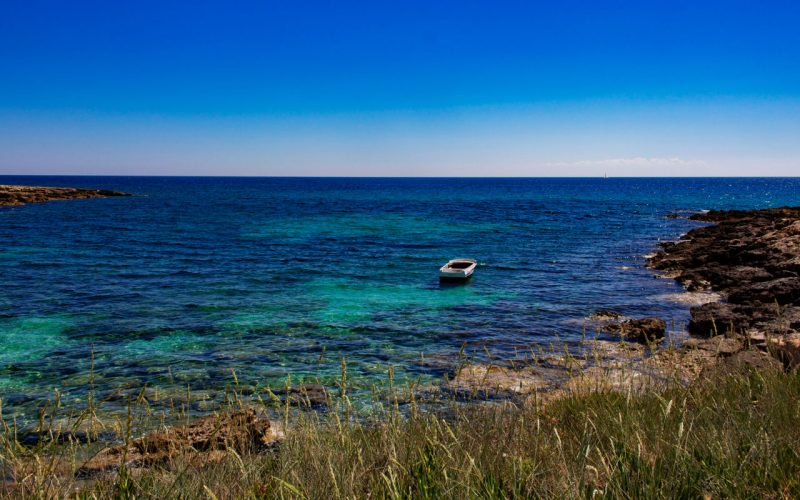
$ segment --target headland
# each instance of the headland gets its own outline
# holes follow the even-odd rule
[[[102,198],[121,196],[131,196],[130,194],[122,192],[100,189],[91,189],[60,187],[28,186],[10,185],[0,185],[0,206],[18,206],[30,203],[34,203],[58,200]]]

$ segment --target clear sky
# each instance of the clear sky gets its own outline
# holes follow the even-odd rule
[[[239,175],[458,175],[479,176],[652,175],[800,175],[800,2],[750,1],[435,2],[272,2],[68,1],[7,0],[0,3],[0,174]]]

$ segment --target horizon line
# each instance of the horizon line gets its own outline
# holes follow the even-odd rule
[[[121,178],[131,177],[138,178],[210,178],[293,179],[605,179],[724,179],[743,179],[762,178],[785,179],[796,179],[800,176],[770,175],[748,175],[728,176],[716,175],[694,176],[606,176],[601,175],[593,176],[498,176],[426,176],[412,175],[406,176],[320,175],[181,175],[115,174],[10,174],[0,173],[0,177],[77,177],[90,178],[94,177]]]

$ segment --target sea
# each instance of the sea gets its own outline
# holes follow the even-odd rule
[[[700,224],[687,216],[708,209],[747,209],[800,204],[800,178],[253,178],[0,176],[0,183],[123,190],[136,196],[40,203],[0,208],[0,396],[5,417],[32,418],[44,402],[57,397],[65,407],[84,405],[88,389],[112,406],[126,403],[113,395],[145,386],[178,394],[191,390],[216,398],[233,384],[254,389],[312,382],[335,388],[345,364],[349,383],[365,390],[391,372],[397,383],[437,383],[464,353],[478,359],[511,357],[545,346],[576,346],[587,333],[587,318],[596,310],[612,310],[629,317],[656,316],[666,319],[673,335],[684,332],[692,300],[677,283],[646,268],[645,256]],[[480,262],[471,281],[458,285],[439,283],[437,270],[451,258],[474,258]]]

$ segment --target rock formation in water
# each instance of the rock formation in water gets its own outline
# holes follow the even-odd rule
[[[714,211],[693,215],[691,219],[715,224],[691,230],[680,241],[661,244],[663,249],[650,259],[649,266],[663,271],[680,282],[689,290],[714,290],[722,295],[724,302],[706,304],[691,308],[691,320],[688,327],[689,333],[697,337],[728,336],[742,336],[749,343],[763,343],[783,354],[786,364],[796,366],[800,361],[800,207],[742,211]]]
[[[601,326],[601,330],[608,333],[619,334],[626,340],[644,343],[654,342],[665,337],[666,333],[666,323],[663,319],[654,317],[647,317],[638,319],[630,319],[622,321],[610,321]]]
[[[67,188],[57,187],[24,186],[9,185],[0,185],[0,206],[17,206],[29,203],[73,199],[102,198],[118,196],[130,196],[130,194],[116,191],[97,189]]]
[[[677,242],[663,243],[662,250],[649,260],[649,265],[678,280],[690,291],[714,290],[723,300],[691,308],[690,337],[675,349],[652,349],[652,342],[664,336],[666,324],[659,318],[627,319],[614,311],[600,310],[588,317],[604,333],[620,334],[632,343],[594,340],[583,343],[590,355],[576,358],[552,354],[522,364],[517,359],[507,363],[462,365],[444,388],[456,394],[514,398],[535,396],[541,400],[557,398],[566,391],[572,393],[588,390],[636,390],[676,380],[689,384],[707,370],[720,370],[729,374],[752,368],[760,370],[796,370],[800,364],[800,207],[746,211],[717,211],[694,215],[692,219],[716,224],[694,229]]]

